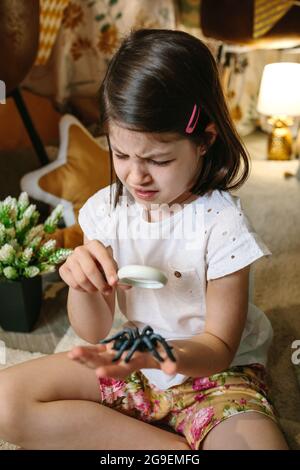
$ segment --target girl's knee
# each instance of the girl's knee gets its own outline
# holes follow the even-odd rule
[[[4,370],[0,375],[0,404],[1,402],[0,411],[0,437],[12,443],[19,441],[20,435],[22,428],[22,416],[24,415],[24,411],[26,407],[26,401],[22,391],[22,385],[13,374],[9,373],[4,374]]]

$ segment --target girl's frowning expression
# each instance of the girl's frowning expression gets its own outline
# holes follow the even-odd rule
[[[109,136],[113,157],[115,172],[122,183],[132,195],[136,201],[148,207],[152,204],[173,204],[186,199],[202,167],[203,146],[198,146],[189,140],[170,133],[148,133],[126,129],[113,122],[109,123]]]

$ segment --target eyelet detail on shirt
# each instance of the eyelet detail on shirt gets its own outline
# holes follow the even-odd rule
[[[202,294],[202,285],[197,270],[194,266],[190,265],[183,265],[182,262],[177,264],[174,260],[174,262],[168,262],[169,271],[168,278],[168,282],[166,288],[170,289],[171,294],[174,300],[181,302],[185,304],[189,304],[194,301],[200,299]]]

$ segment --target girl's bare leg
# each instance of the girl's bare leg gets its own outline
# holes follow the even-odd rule
[[[248,412],[235,415],[220,423],[211,430],[203,441],[202,448],[204,450],[288,450],[287,444],[280,430],[274,421],[261,413],[255,412]]]
[[[94,371],[74,362],[67,358],[66,353],[61,353],[29,361],[6,369],[0,372],[0,437],[26,449],[98,449],[102,450],[125,449],[189,449],[184,438],[124,415],[100,404],[99,386]]]

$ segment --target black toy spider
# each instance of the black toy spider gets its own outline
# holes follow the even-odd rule
[[[158,361],[163,362],[164,360],[156,350],[157,344],[158,342],[162,344],[169,358],[174,362],[177,362],[171,350],[173,349],[162,336],[155,334],[150,326],[145,326],[140,335],[138,328],[130,329],[132,328],[126,328],[109,338],[99,341],[103,344],[108,343],[114,340],[113,349],[118,351],[118,352],[111,362],[116,362],[125,350],[130,350],[124,359],[127,364],[136,350],[141,351],[150,351]]]

